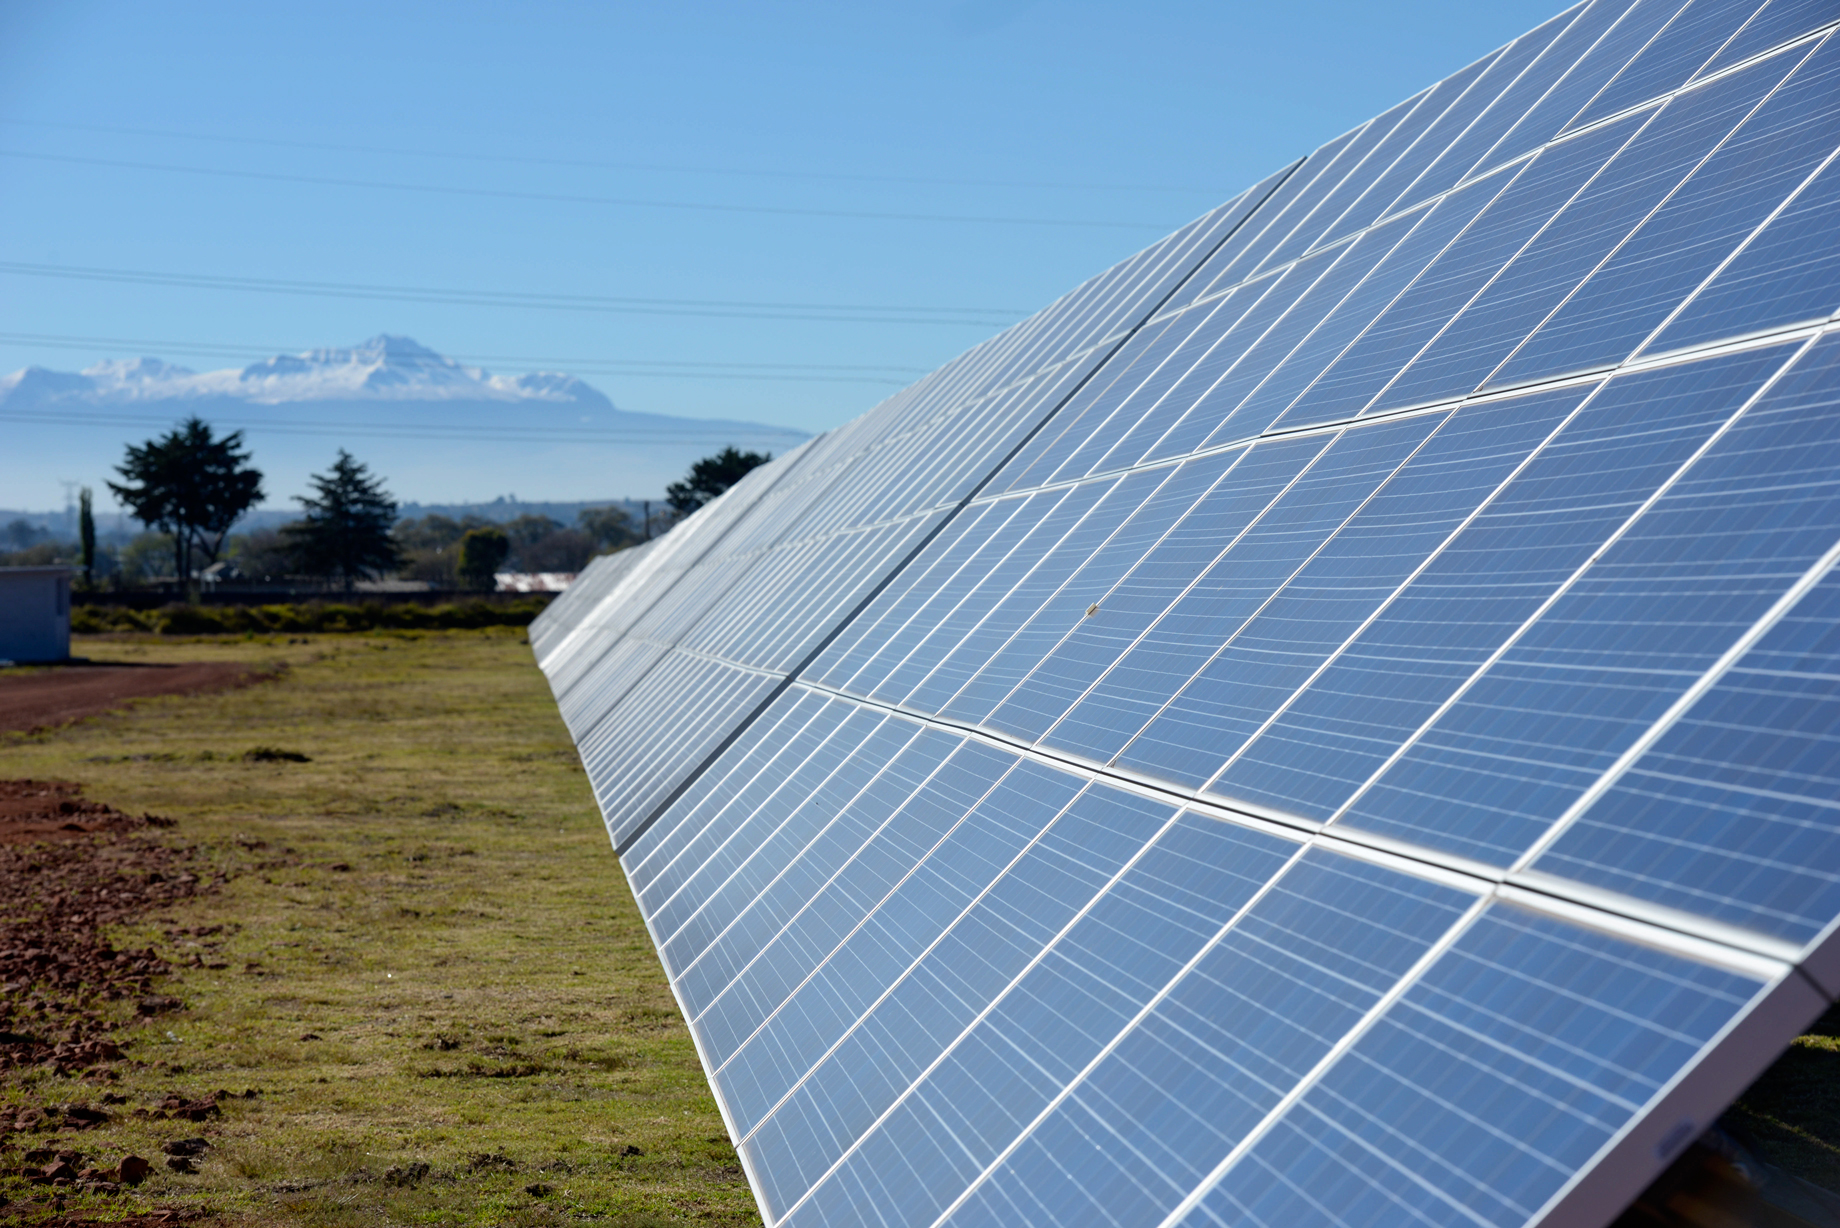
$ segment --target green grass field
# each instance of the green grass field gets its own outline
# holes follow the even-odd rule
[[[117,1089],[139,1105],[168,1094],[260,1088],[209,1126],[121,1118],[74,1141],[107,1161],[131,1150],[159,1161],[159,1141],[203,1132],[218,1144],[195,1177],[160,1172],[130,1198],[73,1202],[70,1207],[203,1205],[230,1222],[332,1224],[757,1224],[757,1212],[652,948],[601,825],[578,760],[520,630],[205,640],[87,639],[73,650],[99,660],[234,660],[287,665],[280,680],[229,693],[155,700],[47,733],[0,735],[0,775],[81,780],[90,798],[179,820],[162,838],[196,843],[235,874],[225,890],[116,938],[123,945],[150,942],[174,962],[196,953],[227,968],[182,970],[164,984],[187,1008],[137,1029]],[[96,1099],[93,1085],[31,1073],[0,1088],[9,1105]],[[259,745],[300,753],[310,762],[246,762],[238,756]],[[226,932],[202,939],[164,937],[165,929],[219,926]],[[11,1179],[0,1190],[18,1200],[27,1188]]]

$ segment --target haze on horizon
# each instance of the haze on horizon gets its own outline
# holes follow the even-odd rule
[[[146,358],[208,372],[393,334],[500,377],[545,371],[582,380],[616,413],[780,427],[786,441],[833,427],[1292,158],[1549,17],[1551,5],[1427,3],[1405,9],[1316,0],[1285,6],[1062,4],[991,0],[872,9],[806,3],[769,11],[740,6],[237,5],[22,1],[0,11],[0,375],[34,366],[67,373]],[[251,435],[275,505],[345,445],[417,501],[655,497],[692,457],[733,441],[783,451],[758,435],[660,447],[634,421],[590,439],[557,400],[503,405],[498,423],[434,410],[406,440],[344,430],[350,415]],[[0,507],[61,507],[64,479],[103,489],[124,443],[152,436],[179,402],[154,398],[87,417],[1,403]],[[480,424],[529,435],[513,448]]]

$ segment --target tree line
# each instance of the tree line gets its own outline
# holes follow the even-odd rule
[[[682,480],[667,486],[665,507],[639,525],[626,509],[616,505],[583,510],[572,527],[546,516],[524,515],[505,523],[432,514],[416,519],[398,519],[399,504],[385,488],[385,481],[341,447],[329,469],[308,479],[312,493],[295,497],[302,514],[282,527],[232,535],[233,527],[266,497],[262,473],[254,467],[241,430],[218,436],[204,420],[192,416],[161,437],[130,445],[108,489],[147,532],[107,558],[98,551],[91,490],[80,492],[77,559],[64,558],[61,544],[37,540],[41,533],[23,520],[0,529],[0,564],[76,562],[86,584],[95,584],[104,561],[117,573],[152,569],[149,553],[164,550],[175,577],[188,584],[226,564],[250,580],[310,579],[350,591],[361,581],[395,575],[441,587],[491,588],[494,575],[507,567],[530,572],[578,572],[592,557],[640,543],[720,494],[771,455],[728,448],[694,462]]]

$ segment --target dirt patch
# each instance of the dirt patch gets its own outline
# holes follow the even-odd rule
[[[64,781],[0,780],[0,845],[68,841],[98,832],[125,832],[148,826],[160,827],[171,826],[171,822],[146,813],[137,819],[108,805],[81,799],[82,785]]]
[[[150,1162],[143,1158],[91,1156],[60,1136],[94,1130],[126,1112],[127,1097],[107,1091],[123,1064],[139,1065],[130,1054],[134,1025],[184,1006],[178,999],[157,991],[172,965],[153,948],[118,951],[106,936],[107,928],[215,888],[225,880],[202,863],[195,847],[155,837],[153,829],[174,826],[170,820],[128,814],[81,797],[81,786],[69,781],[0,780],[0,1085],[32,1082],[30,1072],[84,1078],[97,1088],[92,1099],[8,1105],[0,1115],[0,1167],[45,1191],[25,1201],[0,1206],[0,1222],[73,1225],[100,1222],[62,1206],[66,1193],[116,1194],[142,1181]],[[176,1092],[157,1104],[131,1110],[133,1117],[197,1121],[217,1116],[219,1094],[189,1098]],[[198,1219],[198,1211],[121,1209],[128,1217],[107,1216],[109,1223],[168,1224]],[[168,930],[168,937],[202,937],[190,962],[202,965],[210,933]],[[167,1157],[167,1167],[192,1172],[190,1157]]]
[[[20,1207],[0,1209],[0,1217],[5,1217],[9,1210],[15,1212],[20,1218],[0,1222],[12,1222],[33,1225],[37,1228],[86,1228],[105,1224],[110,1228],[160,1228],[160,1226],[190,1224],[208,1218],[208,1213],[197,1209],[177,1208],[147,1212],[126,1212],[110,1216],[104,1220],[81,1214],[64,1214],[55,1210],[43,1210],[38,1213],[43,1218],[31,1217],[31,1209]]]
[[[79,665],[0,676],[0,731],[28,731],[60,725],[109,711],[135,699],[157,696],[194,694],[235,688],[270,679],[276,675],[241,663],[192,662],[173,665]]]
[[[180,1007],[178,1000],[155,993],[155,980],[170,972],[170,965],[151,947],[138,951],[119,951],[104,937],[104,928],[174,904],[221,884],[223,877],[200,864],[195,847],[152,839],[148,827],[173,825],[148,815],[138,818],[80,798],[80,788],[70,782],[0,781],[0,829],[19,837],[0,844],[0,1070],[40,1067],[59,1074],[88,1073],[106,1080],[111,1064],[123,1058],[123,1042],[114,1035],[122,1025],[104,1004],[132,998],[138,1018]],[[23,1128],[0,1119],[0,1131]]]

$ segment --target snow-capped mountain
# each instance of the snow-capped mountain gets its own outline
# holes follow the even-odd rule
[[[464,365],[408,338],[384,334],[349,348],[319,348],[299,354],[282,354],[239,368],[200,372],[149,357],[101,362],[72,375],[32,366],[0,379],[0,407],[18,408],[20,399],[36,402],[75,398],[94,404],[119,404],[206,398],[234,400],[263,405],[329,401],[482,401],[508,403],[532,400],[613,410],[613,402],[578,378],[561,373],[541,372],[518,376],[494,375],[481,368]]]
[[[496,374],[455,361],[404,336],[380,335],[355,346],[277,355],[245,366],[201,372],[148,357],[101,362],[73,374],[32,366],[0,378],[0,506],[56,506],[64,501],[63,480],[94,486],[100,496],[127,443],[140,443],[194,413],[221,430],[243,429],[272,504],[285,503],[343,447],[386,478],[398,498],[430,503],[486,499],[511,490],[550,499],[654,498],[693,461],[728,444],[780,453],[806,437],[799,432],[740,421],[683,418],[624,410],[583,380],[564,373]]]

